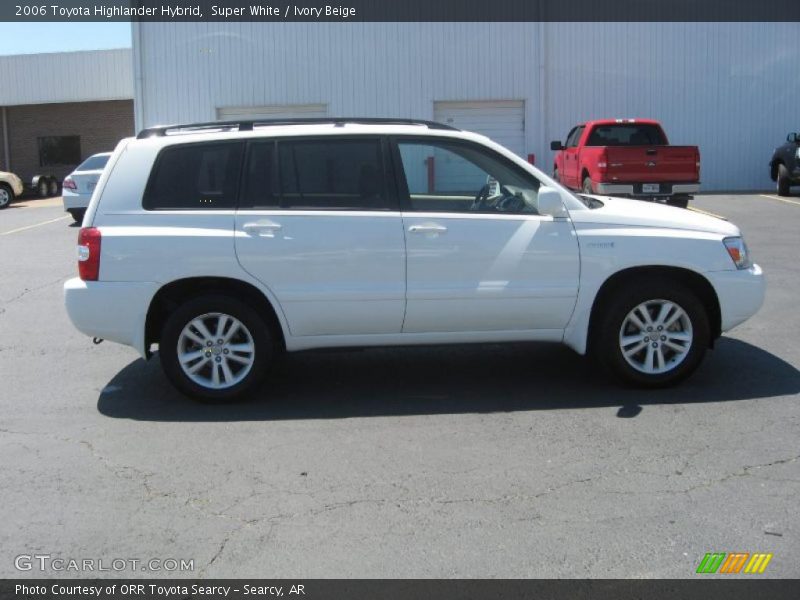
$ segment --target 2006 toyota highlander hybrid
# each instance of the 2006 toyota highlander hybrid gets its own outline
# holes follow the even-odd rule
[[[648,387],[671,385],[693,373],[716,337],[751,317],[762,304],[765,287],[761,268],[753,263],[739,229],[725,220],[674,207],[606,197],[576,195],[516,155],[483,136],[431,122],[393,119],[331,119],[208,123],[151,128],[118,144],[92,196],[77,243],[79,276],[64,285],[67,314],[84,334],[129,345],[149,359],[156,344],[164,370],[177,389],[200,400],[226,400],[251,393],[261,384],[277,352],[329,347],[520,341],[561,342],[598,362],[625,381]]]

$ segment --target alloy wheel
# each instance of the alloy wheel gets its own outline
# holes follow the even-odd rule
[[[197,384],[206,388],[218,390],[232,387],[243,380],[251,370],[255,359],[255,346],[252,334],[242,322],[227,313],[206,313],[193,319],[185,325],[178,338],[177,351],[178,362],[186,376]]]
[[[637,371],[650,375],[655,375],[671,371],[684,361],[692,347],[693,331],[691,320],[685,310],[675,302],[662,299],[644,301],[632,309],[623,321],[619,333],[619,347],[626,362]]]

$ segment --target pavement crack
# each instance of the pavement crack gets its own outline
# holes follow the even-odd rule
[[[28,294],[51,286],[57,284],[61,283],[66,279],[67,279],[72,275],[70,273],[53,280],[48,281],[39,285],[25,289],[21,292],[7,299],[0,299],[0,303],[7,305],[19,300]],[[4,313],[6,309],[1,309],[0,314]]]

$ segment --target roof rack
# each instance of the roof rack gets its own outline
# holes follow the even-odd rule
[[[369,117],[365,118],[352,118],[334,117],[332,118],[299,118],[277,119],[253,119],[226,121],[216,121],[158,126],[142,129],[137,136],[137,139],[166,136],[171,132],[178,133],[199,133],[209,130],[226,130],[251,131],[258,126],[269,126],[307,124],[332,124],[336,126],[342,126],[349,124],[420,125],[431,129],[457,131],[454,127],[433,121],[410,119],[378,118]]]

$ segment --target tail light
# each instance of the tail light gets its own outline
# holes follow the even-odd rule
[[[98,280],[100,265],[101,241],[101,233],[99,229],[92,227],[81,228],[79,233],[77,250],[78,256],[78,269],[80,278],[85,281],[94,281]]]
[[[604,150],[598,157],[597,168],[602,172],[606,171],[608,166],[607,155]]]
[[[71,177],[67,177],[63,182],[62,184],[62,188],[65,189],[73,190],[73,191],[77,190],[77,186],[75,182]]]

